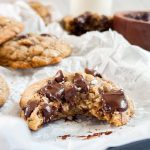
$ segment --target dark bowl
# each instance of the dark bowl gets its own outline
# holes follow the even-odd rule
[[[114,15],[114,20],[113,25],[114,29],[120,33],[132,44],[137,45],[149,51],[150,51],[150,11],[130,11],[126,12],[119,12]]]

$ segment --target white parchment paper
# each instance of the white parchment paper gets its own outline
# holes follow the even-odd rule
[[[24,33],[33,32],[40,33],[45,32],[51,33],[65,40],[72,45],[74,50],[71,56],[62,60],[62,62],[56,65],[33,69],[23,70],[16,70],[8,68],[0,67],[0,74],[4,76],[8,83],[10,88],[10,95],[8,100],[4,106],[0,110],[0,149],[7,150],[50,150],[57,150],[61,149],[76,150],[86,149],[88,150],[105,149],[110,146],[115,146],[142,139],[150,138],[150,70],[150,53],[141,49],[141,48],[135,46],[131,46],[123,37],[114,31],[110,31],[102,33],[98,32],[91,32],[79,37],[67,35],[67,33],[63,31],[59,24],[55,21],[46,27],[40,17],[23,1],[20,1],[12,3],[0,3],[0,15],[8,16],[24,23],[25,25],[25,29]],[[31,84],[43,78],[54,75],[58,69],[71,72],[74,71],[83,71],[85,67],[94,68],[96,69],[109,79],[119,84],[134,101],[135,105],[135,115],[128,124],[122,127],[114,127],[110,125],[102,123],[100,121],[83,118],[75,122],[64,122],[64,120],[57,121],[52,123],[36,132],[31,132],[24,121],[19,116],[19,102],[22,92]],[[63,141],[58,136],[67,134],[71,134],[72,136],[87,135],[97,132],[101,132],[102,131],[113,131],[113,133],[109,135],[104,135],[100,137],[89,140],[84,140],[75,137],[71,137]],[[54,19],[61,17],[61,13],[55,9],[54,14]]]

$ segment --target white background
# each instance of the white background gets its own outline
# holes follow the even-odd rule
[[[112,0],[113,2],[113,6],[112,10],[113,12],[127,10],[150,10],[150,0]],[[56,5],[59,4],[59,9],[66,14],[70,13],[69,12],[69,4],[70,0],[48,0],[50,2],[50,3],[52,2],[56,4]],[[0,2],[3,2],[10,1],[8,2],[13,1],[15,0],[0,0]],[[42,0],[43,2],[46,1],[48,1],[46,0]],[[32,0],[27,0],[30,1]],[[60,7],[61,6],[62,4],[62,7]]]
[[[113,0],[114,2],[113,10],[115,11],[126,10],[144,10],[145,9],[150,10],[150,0]]]
[[[150,10],[150,0],[113,0],[113,12],[127,10]],[[65,5],[66,9],[62,11],[67,13],[65,14],[67,14],[69,9],[69,1],[71,0],[69,0],[48,0],[53,2],[55,1],[57,4],[57,1],[60,3],[58,4],[64,6],[62,7],[63,9]]]

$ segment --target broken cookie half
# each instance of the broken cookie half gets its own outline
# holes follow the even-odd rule
[[[104,120],[111,124],[116,126],[120,126],[126,124],[134,113],[134,109],[132,101],[124,92],[124,91],[117,86],[112,82],[105,79],[95,70],[85,69],[85,72],[65,73],[59,70],[54,77],[50,77],[42,80],[32,85],[25,90],[20,101],[21,111],[21,117],[25,119],[30,129],[34,130],[38,130],[43,125],[53,121],[71,116],[80,115],[93,116],[100,120]]]

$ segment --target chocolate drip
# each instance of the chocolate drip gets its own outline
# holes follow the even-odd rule
[[[59,83],[59,82],[63,82],[64,80],[64,76],[62,71],[60,70],[56,73],[55,77],[55,81]]]
[[[96,70],[85,68],[85,73],[93,75],[93,76],[102,78],[101,74],[96,71]]]
[[[103,111],[107,113],[108,111],[108,113],[112,113],[116,111],[121,112],[123,112],[127,110],[128,108],[128,103],[126,99],[123,91],[121,90],[117,90],[119,91],[111,91],[107,93],[102,93],[103,110]]]
[[[89,87],[86,81],[81,74],[77,73],[76,73],[74,77],[74,83],[78,90],[79,91],[82,93],[87,93],[89,91]]]
[[[52,120],[54,116],[56,111],[56,107],[53,106],[51,107],[47,104],[46,103],[42,105],[42,109],[41,109],[43,117],[44,121],[43,119],[44,123],[46,123]]]
[[[24,109],[24,115],[26,118],[30,117],[31,114],[37,106],[38,106],[39,102],[35,100],[36,101],[28,101],[27,105]]]

